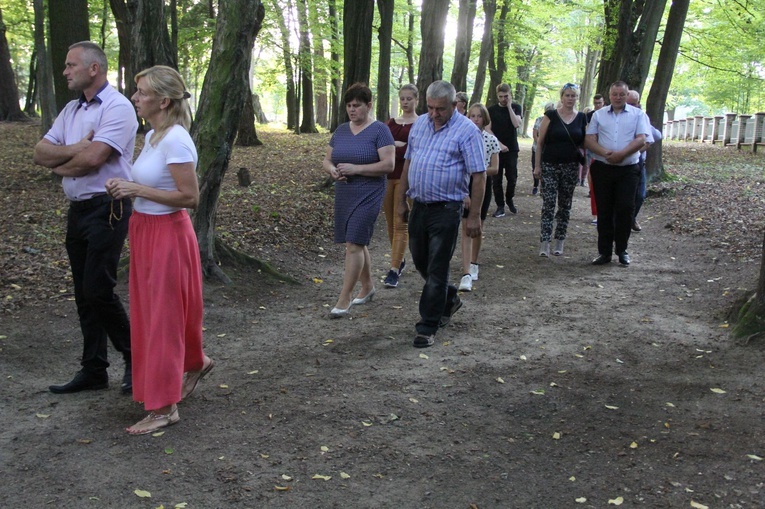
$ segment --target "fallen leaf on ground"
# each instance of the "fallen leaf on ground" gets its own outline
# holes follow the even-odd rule
[[[341,471],[340,473],[340,477],[343,479],[349,479],[351,477],[350,475],[346,473]]]
[[[496,380],[498,383],[503,384],[506,382],[500,377],[499,376]]]
[[[537,389],[539,390],[530,391],[531,394],[538,395],[544,395],[545,393],[546,392],[542,389]]]
[[[329,452],[329,448],[326,446],[321,446],[320,449],[323,452]]]
[[[624,501],[623,497],[616,497],[618,498],[608,500],[608,505],[613,505],[620,506]]]
[[[327,481],[331,479],[331,476],[327,476],[318,474],[315,474],[312,478],[312,479],[317,480],[322,480]]]
[[[674,409],[675,405],[673,403],[669,402],[667,402],[666,405],[668,407],[673,407]]]
[[[720,388],[712,388],[710,389],[713,393],[720,394],[725,394],[726,392],[726,391]]]
[[[559,440],[561,438],[561,434],[558,432],[554,432],[552,436],[553,439],[555,440]]]
[[[750,459],[757,461],[761,461],[764,459],[761,457],[753,454],[749,454],[746,456]]]
[[[576,499],[575,498],[575,502],[580,503],[584,503],[588,500],[587,499],[586,497],[580,497]]]
[[[41,419],[46,419],[50,417],[50,415],[48,414],[37,413],[36,416],[37,417]]]
[[[612,410],[616,410],[620,408],[619,407],[610,405],[605,405],[605,408]]]
[[[253,375],[258,373],[260,371],[256,370],[254,370],[247,373],[249,375]]]
[[[429,358],[426,354],[422,353],[418,355],[420,356],[419,357],[423,359],[429,359]]]
[[[708,506],[702,504],[691,500],[690,506],[693,508],[698,509],[708,509]]]
[[[278,491],[288,491],[291,489],[290,486],[281,486],[278,485],[274,486],[274,489]]]
[[[634,449],[638,448],[638,443],[633,441],[630,445],[630,448]]]
[[[221,384],[220,383],[219,388],[223,389],[227,389],[230,387],[226,384]]]
[[[291,481],[293,478],[291,476],[284,474],[282,474],[281,478],[286,481]]]
[[[417,399],[413,398],[409,398],[409,401],[416,404],[416,403],[420,402]]]
[[[152,433],[151,437],[160,437],[164,435],[165,433],[165,431],[160,431],[158,432]]]
[[[317,284],[323,283],[323,280],[319,278],[313,278],[313,282]]]
[[[362,421],[362,425],[366,427],[370,427],[374,424],[372,422],[366,421]]]
[[[135,495],[141,498],[151,498],[151,493],[147,491],[143,490],[138,489],[134,490]]]

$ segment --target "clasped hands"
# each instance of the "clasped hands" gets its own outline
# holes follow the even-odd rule
[[[118,200],[126,197],[131,198],[135,197],[138,193],[138,189],[139,185],[133,182],[120,178],[111,178],[107,180],[105,185],[106,191],[109,195]]]
[[[349,163],[339,163],[336,167],[330,170],[330,174],[333,179],[337,181],[347,181],[347,177],[358,174],[357,166]]]

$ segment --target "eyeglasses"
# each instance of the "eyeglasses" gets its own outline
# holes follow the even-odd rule
[[[563,86],[563,90],[570,89],[575,89],[575,90],[579,89],[579,86],[575,84],[571,83],[567,83]]]

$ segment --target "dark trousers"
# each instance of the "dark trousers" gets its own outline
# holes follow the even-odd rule
[[[106,194],[80,202],[71,202],[68,214],[66,245],[74,281],[75,297],[84,343],[81,363],[84,371],[90,373],[104,373],[109,364],[107,360],[107,335],[111,340],[116,350],[122,354],[126,362],[130,362],[130,330],[128,316],[119,298],[114,291],[120,255],[127,235],[129,218],[132,212],[132,202],[128,199],[114,201]]]
[[[415,201],[408,222],[410,252],[416,269],[425,280],[419,304],[420,320],[416,325],[417,332],[425,335],[436,334],[441,317],[449,312],[457,297],[457,287],[448,284],[450,263],[460,231],[460,221],[462,210],[462,202],[444,202],[425,204]]]
[[[512,203],[515,193],[518,172],[517,167],[518,152],[499,152],[499,166],[498,173],[492,177],[493,191],[495,202],[498,207],[504,207],[506,203]],[[507,188],[503,194],[503,174],[507,181]]]
[[[539,186],[540,180],[534,176],[533,177],[533,173],[536,167],[535,168],[536,160],[536,149],[532,149],[531,162],[532,171],[533,183],[533,187],[536,188]]]
[[[618,254],[626,251],[633,222],[636,190],[640,179],[640,170],[637,164],[625,166],[614,166],[598,161],[593,161],[590,171],[597,209],[598,251],[601,255],[611,256],[615,245],[615,252]]]
[[[643,155],[642,153],[638,164],[640,171],[640,178],[635,197],[635,208],[634,212],[633,219],[636,219],[644,202],[646,194],[647,181],[647,177],[645,167],[644,153]]]

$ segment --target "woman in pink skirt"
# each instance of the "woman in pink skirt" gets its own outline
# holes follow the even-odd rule
[[[129,281],[133,383],[133,400],[143,403],[149,415],[125,430],[136,435],[151,433],[179,421],[177,403],[192,393],[200,380],[213,368],[214,362],[204,354],[202,347],[202,324],[203,314],[202,277],[197,239],[186,209],[196,207],[200,198],[196,174],[197,152],[188,131],[191,124],[191,114],[187,99],[190,97],[180,75],[170,67],[156,66],[138,73],[135,79],[137,90],[132,98],[139,116],[149,122],[153,128],[146,136],[144,148],[132,167],[133,182],[114,178],[106,183],[108,193],[116,198],[131,197],[135,199],[129,230],[131,252]]]

